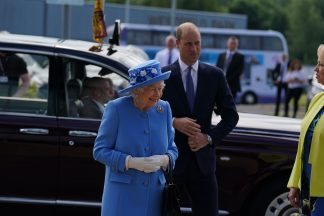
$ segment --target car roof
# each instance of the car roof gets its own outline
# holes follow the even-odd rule
[[[26,50],[30,51],[30,47],[35,47],[39,50],[43,50],[49,52],[66,52],[70,53],[74,51],[83,53],[86,55],[94,55],[99,56],[119,62],[127,68],[132,67],[147,60],[143,56],[139,55],[135,52],[131,51],[125,47],[113,45],[115,46],[111,46],[108,44],[102,44],[100,51],[91,51],[90,49],[94,47],[98,47],[99,44],[95,42],[71,39],[63,39],[51,37],[30,35],[26,35],[6,33],[0,33],[0,47],[7,47],[9,52],[11,48],[13,50],[19,46],[20,48],[25,46]]]
[[[53,47],[57,44],[60,43],[61,40],[57,38],[48,37],[29,35],[14,34],[8,33],[1,33],[0,36],[0,41],[4,43],[17,44],[30,44],[40,46],[44,46]]]

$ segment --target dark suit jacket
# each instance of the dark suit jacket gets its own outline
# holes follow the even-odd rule
[[[281,71],[281,68],[283,63],[279,63],[281,62],[277,63],[275,67],[272,71],[272,78],[273,82],[276,82],[279,77],[281,74],[280,75]],[[289,63],[288,64],[289,66]]]
[[[226,79],[233,94],[235,92],[241,91],[241,89],[240,78],[243,72],[244,66],[244,56],[238,52],[234,52],[236,53],[232,56],[232,59],[227,69],[226,74]],[[223,69],[224,67],[226,56],[226,52],[222,53],[221,53],[219,57],[216,65],[221,68]]]
[[[182,81],[179,62],[178,61],[161,69],[164,71],[172,71],[169,79],[165,80],[165,86],[162,98],[170,103],[173,117],[189,117],[197,120],[197,123],[201,125],[201,132],[208,134],[212,137],[214,145],[218,143],[236,126],[238,119],[238,114],[231,94],[222,71],[214,66],[200,62],[198,68],[198,74],[197,87],[193,112],[191,112]],[[179,156],[177,160],[174,172],[179,175],[183,173],[189,161],[196,158],[200,169],[204,174],[215,173],[216,167],[215,149],[209,145],[196,152],[192,152],[188,145],[188,137],[176,130],[175,141],[179,151]],[[215,128],[211,128],[211,117],[215,106],[216,105],[222,119]]]
[[[83,105],[82,107],[79,111],[79,116],[81,117],[88,118],[92,118],[101,119],[103,114],[103,113],[100,109],[98,105],[90,98],[87,97],[82,99]]]

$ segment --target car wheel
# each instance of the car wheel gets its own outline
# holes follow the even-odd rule
[[[287,196],[288,194],[288,190],[286,186],[288,178],[281,178],[267,182],[266,184],[263,184],[262,188],[259,188],[256,193],[257,193],[251,203],[247,215],[260,216],[286,216],[295,215],[292,213],[299,213],[299,209],[293,208],[290,204]]]
[[[299,213],[299,209],[295,208],[292,207],[287,197],[288,193],[289,192],[284,192],[286,193],[283,193],[274,198],[268,206],[265,213],[265,216],[286,216],[295,215],[294,212],[295,213]],[[300,214],[295,214],[298,215]]]
[[[242,104],[256,104],[257,102],[257,97],[255,93],[251,92],[247,92],[243,94],[241,101]]]

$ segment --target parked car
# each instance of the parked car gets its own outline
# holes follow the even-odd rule
[[[124,88],[128,75],[127,70],[131,67],[146,60],[146,59],[114,44],[97,47],[91,42],[22,35],[4,34],[0,36],[0,51],[29,55],[35,59],[41,59],[48,64],[43,71],[42,78],[47,77],[41,86],[32,84],[27,95],[19,98],[0,95],[0,215],[50,215],[99,215],[104,178],[104,166],[93,160],[92,151],[100,121],[100,119],[83,118],[70,114],[71,102],[79,99],[81,85],[71,89],[68,84],[70,80],[83,80],[87,77],[94,76],[110,77],[117,88]],[[219,182],[221,215],[283,215],[297,210],[290,207],[287,197],[286,185],[295,157],[300,120],[287,118],[240,113],[240,119],[236,128],[216,147],[217,163],[217,177]],[[190,214],[190,201],[184,192],[180,190],[182,211]],[[213,125],[217,123],[219,117],[213,116]]]

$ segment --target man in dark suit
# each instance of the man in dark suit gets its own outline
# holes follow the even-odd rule
[[[222,68],[225,73],[227,81],[234,99],[235,101],[237,92],[241,91],[241,88],[240,79],[243,72],[244,66],[244,56],[237,51],[237,50],[239,43],[238,38],[237,38],[233,36],[228,38],[227,45],[227,51],[223,53],[221,53],[219,57],[216,65],[221,68]]]
[[[81,117],[90,118],[94,118],[98,119],[102,118],[102,117],[104,110],[104,106],[109,100],[113,99],[114,93],[113,89],[112,82],[109,78],[95,77],[91,77],[93,78],[88,78],[84,83],[84,95],[82,99],[81,100],[83,104],[82,108],[79,111],[79,116]]]
[[[200,55],[201,45],[201,36],[197,27],[192,23],[183,23],[177,28],[176,35],[177,40],[176,42],[180,52],[180,56],[178,60],[172,64],[163,68],[163,72],[171,70],[171,74],[169,79],[165,81],[165,86],[162,99],[166,100],[170,103],[174,119],[172,124],[176,130],[175,139],[179,152],[179,156],[176,162],[174,170],[174,181],[181,190],[186,190],[191,198],[193,214],[195,216],[214,216],[218,215],[218,189],[215,172],[216,172],[216,163],[215,146],[236,126],[238,119],[238,114],[231,94],[224,75],[222,71],[216,67],[198,61]],[[216,105],[221,117],[221,121],[213,129],[211,126],[211,121],[213,110]]]
[[[282,54],[280,61],[277,63],[273,71],[272,76],[273,81],[277,88],[276,103],[274,116],[279,116],[280,104],[282,100],[282,90],[284,93],[284,100],[286,97],[287,89],[288,87],[286,77],[286,75],[288,67],[288,55],[286,54]]]

